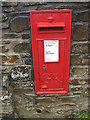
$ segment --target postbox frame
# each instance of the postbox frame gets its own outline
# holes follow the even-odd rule
[[[33,55],[35,54],[35,50],[33,44],[32,46],[32,50],[33,56],[32,54],[33,58],[33,69],[37,68],[37,71],[34,71],[34,75],[35,89],[35,93],[38,94],[61,94],[68,93],[68,88],[69,76],[68,73],[69,74],[70,62],[70,44],[71,46],[70,42],[69,40],[68,46],[69,44],[68,50],[67,54],[68,52],[68,61],[65,61],[64,66],[66,65],[67,67],[68,68],[64,67],[64,69],[68,74],[65,76],[64,74],[63,76],[65,81],[66,78],[67,81],[65,87],[67,88],[64,90],[58,89],[54,91],[54,90],[49,91],[45,90],[44,91],[40,91],[40,86],[39,82],[40,84],[39,77],[38,75],[39,75],[38,71],[39,69],[38,68],[39,66],[35,64],[35,60]],[[30,11],[31,21],[30,19],[30,24],[32,24],[32,16],[34,13],[38,13],[43,12],[43,13],[47,12],[47,13],[51,12],[55,13],[55,12],[59,13],[57,12],[61,13],[59,12],[64,13],[69,13],[70,15],[70,37],[71,35],[71,24],[72,10],[41,10],[39,11]],[[32,27],[31,27],[32,43],[32,44],[36,43],[33,41],[33,35],[32,31],[33,31]],[[46,39],[37,39],[37,42],[39,40],[43,41],[46,40],[50,40],[48,38]],[[61,38],[55,38],[52,40],[59,40],[59,44],[61,40]],[[38,33],[43,34],[43,32],[41,31]],[[63,38],[62,39],[63,42],[63,39],[65,40],[67,38]],[[60,58],[59,61],[57,62],[60,62]],[[49,63],[51,62],[46,62]],[[64,32],[63,30],[62,32]],[[38,60],[38,57],[37,58]]]

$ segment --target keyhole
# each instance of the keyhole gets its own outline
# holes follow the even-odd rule
[[[43,64],[43,69],[46,70],[46,66],[44,65]]]

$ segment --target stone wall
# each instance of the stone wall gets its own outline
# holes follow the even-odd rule
[[[13,117],[13,114],[15,117],[28,118],[62,118],[72,114],[74,112],[78,111],[87,110],[88,108],[88,98],[89,94],[88,92],[90,89],[90,82],[87,80],[89,79],[88,72],[88,65],[90,65],[89,55],[88,54],[89,52],[88,47],[90,43],[88,40],[88,3],[71,3],[67,2],[63,3],[51,2],[53,3],[45,2],[2,2],[2,27],[1,25],[2,33],[2,39],[0,39],[0,59],[2,59],[2,68],[0,64],[0,69],[2,72],[2,77],[3,95],[0,99],[2,100],[3,104],[3,116]],[[69,93],[67,94],[61,94],[39,95],[35,95],[34,92],[34,86],[32,74],[33,69],[32,71],[31,45],[31,41],[30,26],[29,21],[30,23],[30,18],[29,11],[32,10],[59,10],[62,9],[72,9],[73,11],[72,22],[72,28],[71,61],[70,75],[69,86]]]

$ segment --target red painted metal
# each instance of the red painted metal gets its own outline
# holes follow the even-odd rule
[[[35,89],[35,93],[38,94],[57,94],[68,93],[68,87],[69,75],[70,57],[70,52],[71,34],[71,20],[72,10],[45,10],[43,11],[30,11],[30,15],[31,33],[32,44],[33,62],[34,75]],[[45,61],[45,49],[44,42],[57,42],[58,39],[58,55],[57,61],[52,61],[54,60],[49,61]]]

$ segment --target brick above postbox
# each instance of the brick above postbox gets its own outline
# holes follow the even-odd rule
[[[32,48],[33,64],[34,74],[35,92],[37,94],[57,94],[68,93],[69,76],[70,60],[70,52],[71,34],[71,19],[72,11],[70,10],[46,10],[42,11],[30,11],[30,15],[31,33]]]

